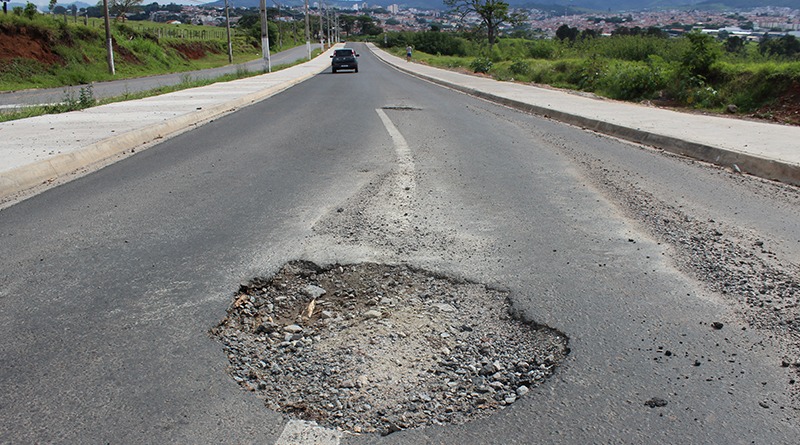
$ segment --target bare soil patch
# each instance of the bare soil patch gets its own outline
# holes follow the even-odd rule
[[[205,58],[209,52],[214,53],[218,51],[212,51],[210,47],[200,42],[188,42],[170,45],[183,56],[186,60],[197,60]]]
[[[17,58],[22,58],[35,60],[47,65],[59,63],[63,60],[58,55],[53,53],[51,49],[51,44],[48,39],[38,33],[30,33],[27,28],[22,28],[18,29],[13,32],[0,28],[0,60],[11,60]]]

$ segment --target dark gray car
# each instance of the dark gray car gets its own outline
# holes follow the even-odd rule
[[[352,48],[342,48],[340,49],[336,49],[331,57],[332,59],[331,65],[333,73],[345,69],[352,70],[357,73],[358,71],[358,62],[356,58],[359,56]]]

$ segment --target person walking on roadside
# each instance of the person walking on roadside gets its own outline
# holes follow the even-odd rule
[[[412,53],[412,48],[410,45],[406,47],[406,58],[407,62],[409,62],[411,61]]]

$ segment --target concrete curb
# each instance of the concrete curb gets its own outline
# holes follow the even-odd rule
[[[793,185],[800,186],[800,166],[729,150],[627,127],[556,110],[511,99],[456,84],[411,70],[400,64],[394,64],[382,55],[373,44],[367,46],[381,60],[398,70],[439,85],[489,101],[527,112],[629,141],[649,146],[676,154],[689,157],[720,166],[735,169],[752,175]]]
[[[178,135],[192,127],[197,127],[238,110],[259,102],[313,77],[327,68],[327,64],[306,74],[220,104],[184,114],[167,120],[159,124],[133,130],[90,144],[80,150],[58,155],[0,173],[0,201],[37,186],[70,176],[81,170],[103,162],[154,141],[162,141]],[[317,57],[327,56],[326,51]]]

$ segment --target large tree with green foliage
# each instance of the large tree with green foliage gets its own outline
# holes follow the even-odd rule
[[[142,4],[143,0],[109,0],[109,12],[115,16],[115,21],[125,21],[127,14],[135,11]]]
[[[486,29],[490,50],[495,42],[499,28],[503,24],[509,22],[514,22],[518,20],[517,16],[509,13],[509,4],[501,0],[443,0],[444,4],[452,9],[463,18],[471,13],[477,14],[481,21],[481,26]]]

